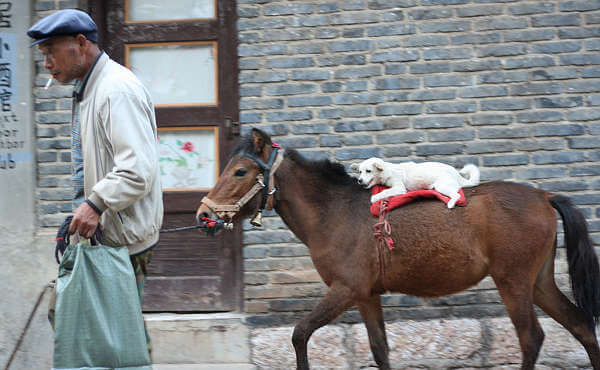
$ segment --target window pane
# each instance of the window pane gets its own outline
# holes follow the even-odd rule
[[[217,172],[216,149],[216,129],[159,129],[159,163],[161,176],[162,188],[172,190],[182,190],[203,188],[208,189],[214,186]]]
[[[216,81],[216,67],[215,62],[216,44],[185,43],[187,44],[175,44],[144,46],[129,45],[128,65],[131,69],[142,81],[149,90],[156,105],[172,104],[195,105],[199,104],[216,105],[217,88]]]
[[[179,20],[205,18],[215,18],[215,11],[214,0],[171,0],[167,1],[163,0],[129,0],[127,9],[128,11],[128,21],[165,20]]]

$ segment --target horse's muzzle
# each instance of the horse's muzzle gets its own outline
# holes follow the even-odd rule
[[[216,220],[217,223],[222,224],[222,227],[218,227],[218,229],[232,230],[234,226],[230,219],[224,219],[222,218],[208,206],[204,204],[201,204],[196,213],[196,221],[199,225],[203,223],[205,219]]]
[[[210,218],[212,219],[216,218],[216,214],[212,214],[211,210],[206,206],[203,204],[197,209],[196,216],[196,223],[200,223],[203,217]]]

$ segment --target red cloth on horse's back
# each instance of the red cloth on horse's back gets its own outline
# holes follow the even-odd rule
[[[411,202],[418,198],[437,198],[447,204],[450,198],[434,190],[429,190],[424,189],[420,190],[408,191],[407,193],[389,198],[386,198],[389,200],[388,211],[389,211],[395,208]],[[379,200],[371,205],[370,209],[371,213],[374,217],[379,217],[381,200]],[[460,197],[456,204],[458,206],[466,206],[467,202],[462,189],[459,190]],[[372,187],[372,195],[376,194],[388,188],[379,184]]]

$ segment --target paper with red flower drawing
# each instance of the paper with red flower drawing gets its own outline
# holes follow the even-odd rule
[[[215,144],[214,132],[209,130],[188,130],[184,131],[161,131],[159,134],[159,162],[162,186],[163,189],[178,189],[211,188],[214,184],[216,179],[215,160]]]

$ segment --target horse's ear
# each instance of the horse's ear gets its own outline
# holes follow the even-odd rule
[[[270,146],[271,144],[271,140],[269,136],[265,133],[259,129],[253,128],[251,132],[254,146],[254,148],[257,154],[262,154],[265,148],[265,146]]]
[[[355,171],[359,170],[359,165],[358,163],[354,163],[350,165],[350,169],[354,170]]]

